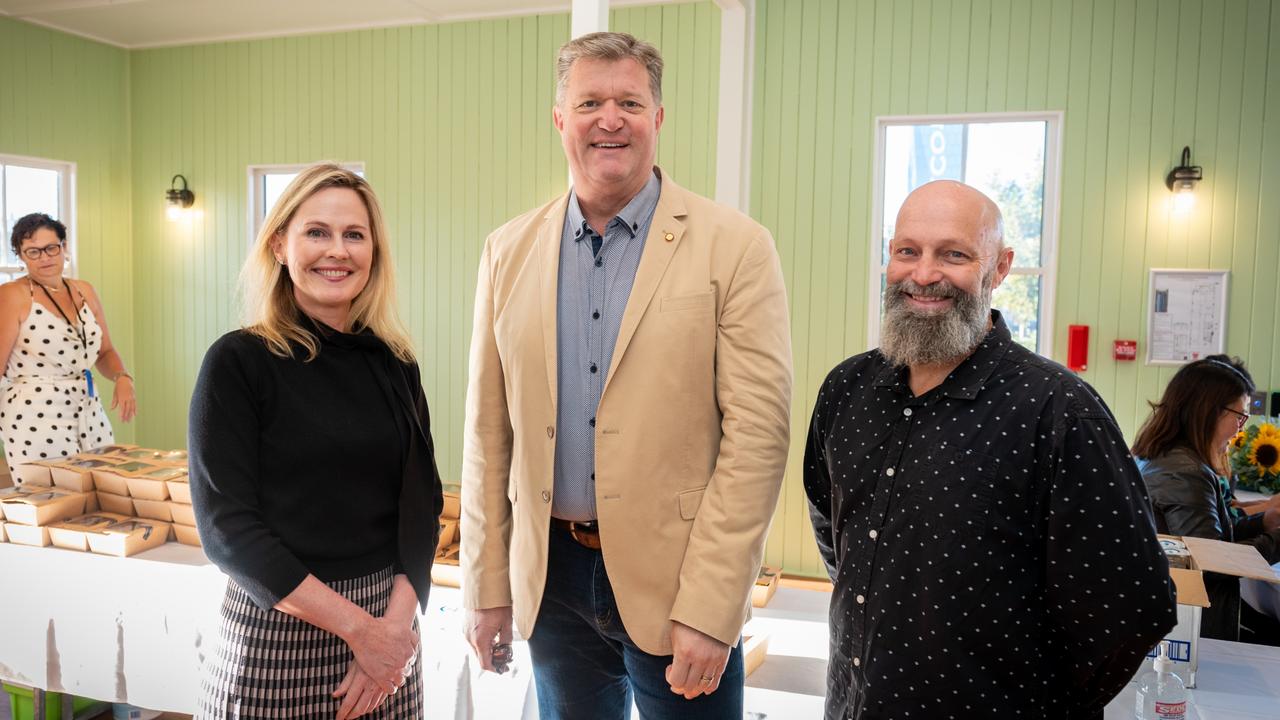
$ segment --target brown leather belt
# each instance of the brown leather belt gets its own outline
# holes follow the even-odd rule
[[[552,527],[568,532],[575,541],[584,547],[594,550],[601,550],[598,521],[582,522],[571,521],[552,517],[551,521]]]

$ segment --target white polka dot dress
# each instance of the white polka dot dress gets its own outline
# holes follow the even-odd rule
[[[78,314],[88,344],[87,353],[77,328],[70,327],[64,318],[33,300],[29,314],[22,323],[0,385],[0,428],[9,465],[65,456],[114,442],[111,426],[98,396],[90,397],[83,372],[97,358],[102,342],[102,329],[90,308],[83,301]]]

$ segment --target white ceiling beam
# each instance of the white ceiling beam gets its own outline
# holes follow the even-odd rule
[[[718,116],[716,147],[716,175],[715,200],[745,213],[749,211],[750,193],[751,107],[753,74],[754,0],[714,0],[721,11]]]

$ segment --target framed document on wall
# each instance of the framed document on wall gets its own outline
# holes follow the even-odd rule
[[[1211,355],[1225,352],[1225,329],[1229,270],[1150,269],[1149,289],[1147,364],[1177,366]]]

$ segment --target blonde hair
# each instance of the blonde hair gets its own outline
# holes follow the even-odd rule
[[[305,348],[307,361],[314,359],[319,351],[318,339],[301,321],[301,313],[294,296],[294,287],[287,268],[277,261],[273,246],[275,239],[283,237],[299,206],[317,192],[329,188],[349,188],[360,196],[368,212],[373,252],[368,282],[351,304],[350,332],[358,332],[367,328],[387,345],[398,359],[407,363],[415,360],[412,342],[397,313],[394,273],[387,244],[387,233],[381,209],[373,190],[363,178],[335,164],[325,163],[306,168],[291,181],[265,219],[242,269],[240,283],[243,299],[243,317],[245,329],[263,340],[271,352],[282,357],[293,357],[292,342]]]
[[[583,35],[567,42],[559,49],[557,60],[557,75],[556,104],[563,106],[570,71],[574,62],[580,59],[615,61],[630,59],[637,61],[647,72],[651,91],[655,104],[661,106],[663,61],[656,47],[629,34],[616,32],[597,32]]]

